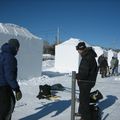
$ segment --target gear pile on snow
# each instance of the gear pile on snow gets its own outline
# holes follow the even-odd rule
[[[102,93],[98,90],[91,92],[90,95],[90,103],[96,103],[103,98],[103,97]]]
[[[101,120],[102,115],[101,110],[97,104],[99,101],[99,100],[103,99],[103,97],[102,93],[98,90],[91,92],[90,95],[90,105],[89,105],[91,113],[91,120]]]
[[[55,94],[56,93],[52,91],[62,91],[66,89],[60,84],[55,84],[51,86],[47,84],[44,85],[39,85],[39,94],[37,96],[38,99],[42,99],[47,98],[47,99],[51,97],[56,96]]]

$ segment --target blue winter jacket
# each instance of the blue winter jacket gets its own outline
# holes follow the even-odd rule
[[[14,49],[16,48],[14,48],[7,43],[6,43],[1,47],[0,60],[0,87],[7,86],[8,86],[14,90],[15,91],[19,90],[19,86],[17,80],[17,61],[15,57],[15,56],[17,53],[18,52]]]

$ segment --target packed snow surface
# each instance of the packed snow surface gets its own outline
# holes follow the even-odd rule
[[[33,78],[27,81],[26,80],[21,82],[19,82],[23,95],[23,97],[20,101],[16,102],[15,111],[14,109],[12,120],[70,120],[71,114],[71,73],[60,73],[55,70],[53,66],[54,66],[54,61],[52,60],[48,60],[50,61],[44,61],[43,64],[43,72],[41,77]],[[102,119],[105,120],[120,120],[120,116],[119,112],[120,108],[120,92],[119,88],[120,84],[120,76],[114,76],[105,78],[101,78],[98,74],[96,86],[91,90],[93,91],[99,89],[103,95],[104,97],[98,104],[100,108],[102,111]],[[61,97],[57,100],[56,101],[43,99],[39,100],[39,99],[35,97],[38,95],[39,89],[39,85],[42,85],[47,84],[52,85],[56,83],[60,83],[67,89],[64,91],[59,91],[55,94]],[[76,96],[77,98],[79,94],[78,87],[76,89]],[[76,112],[77,110],[78,104],[76,101]]]

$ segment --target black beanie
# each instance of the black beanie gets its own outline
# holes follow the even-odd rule
[[[76,50],[83,50],[87,47],[86,46],[84,42],[79,42],[77,46],[76,45]]]
[[[18,40],[16,39],[10,39],[8,42],[9,45],[15,48],[19,48],[20,46],[20,44]]]

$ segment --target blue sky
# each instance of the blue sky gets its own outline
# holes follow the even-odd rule
[[[120,1],[118,0],[0,0],[0,22],[5,23],[11,23],[16,24],[22,26],[26,28],[34,34],[47,40],[51,43],[54,43],[57,30],[58,26],[60,30],[60,38],[63,42],[64,41],[72,37],[78,38],[84,40],[90,44],[93,45],[97,45],[109,48],[109,47],[114,48],[120,48]]]

